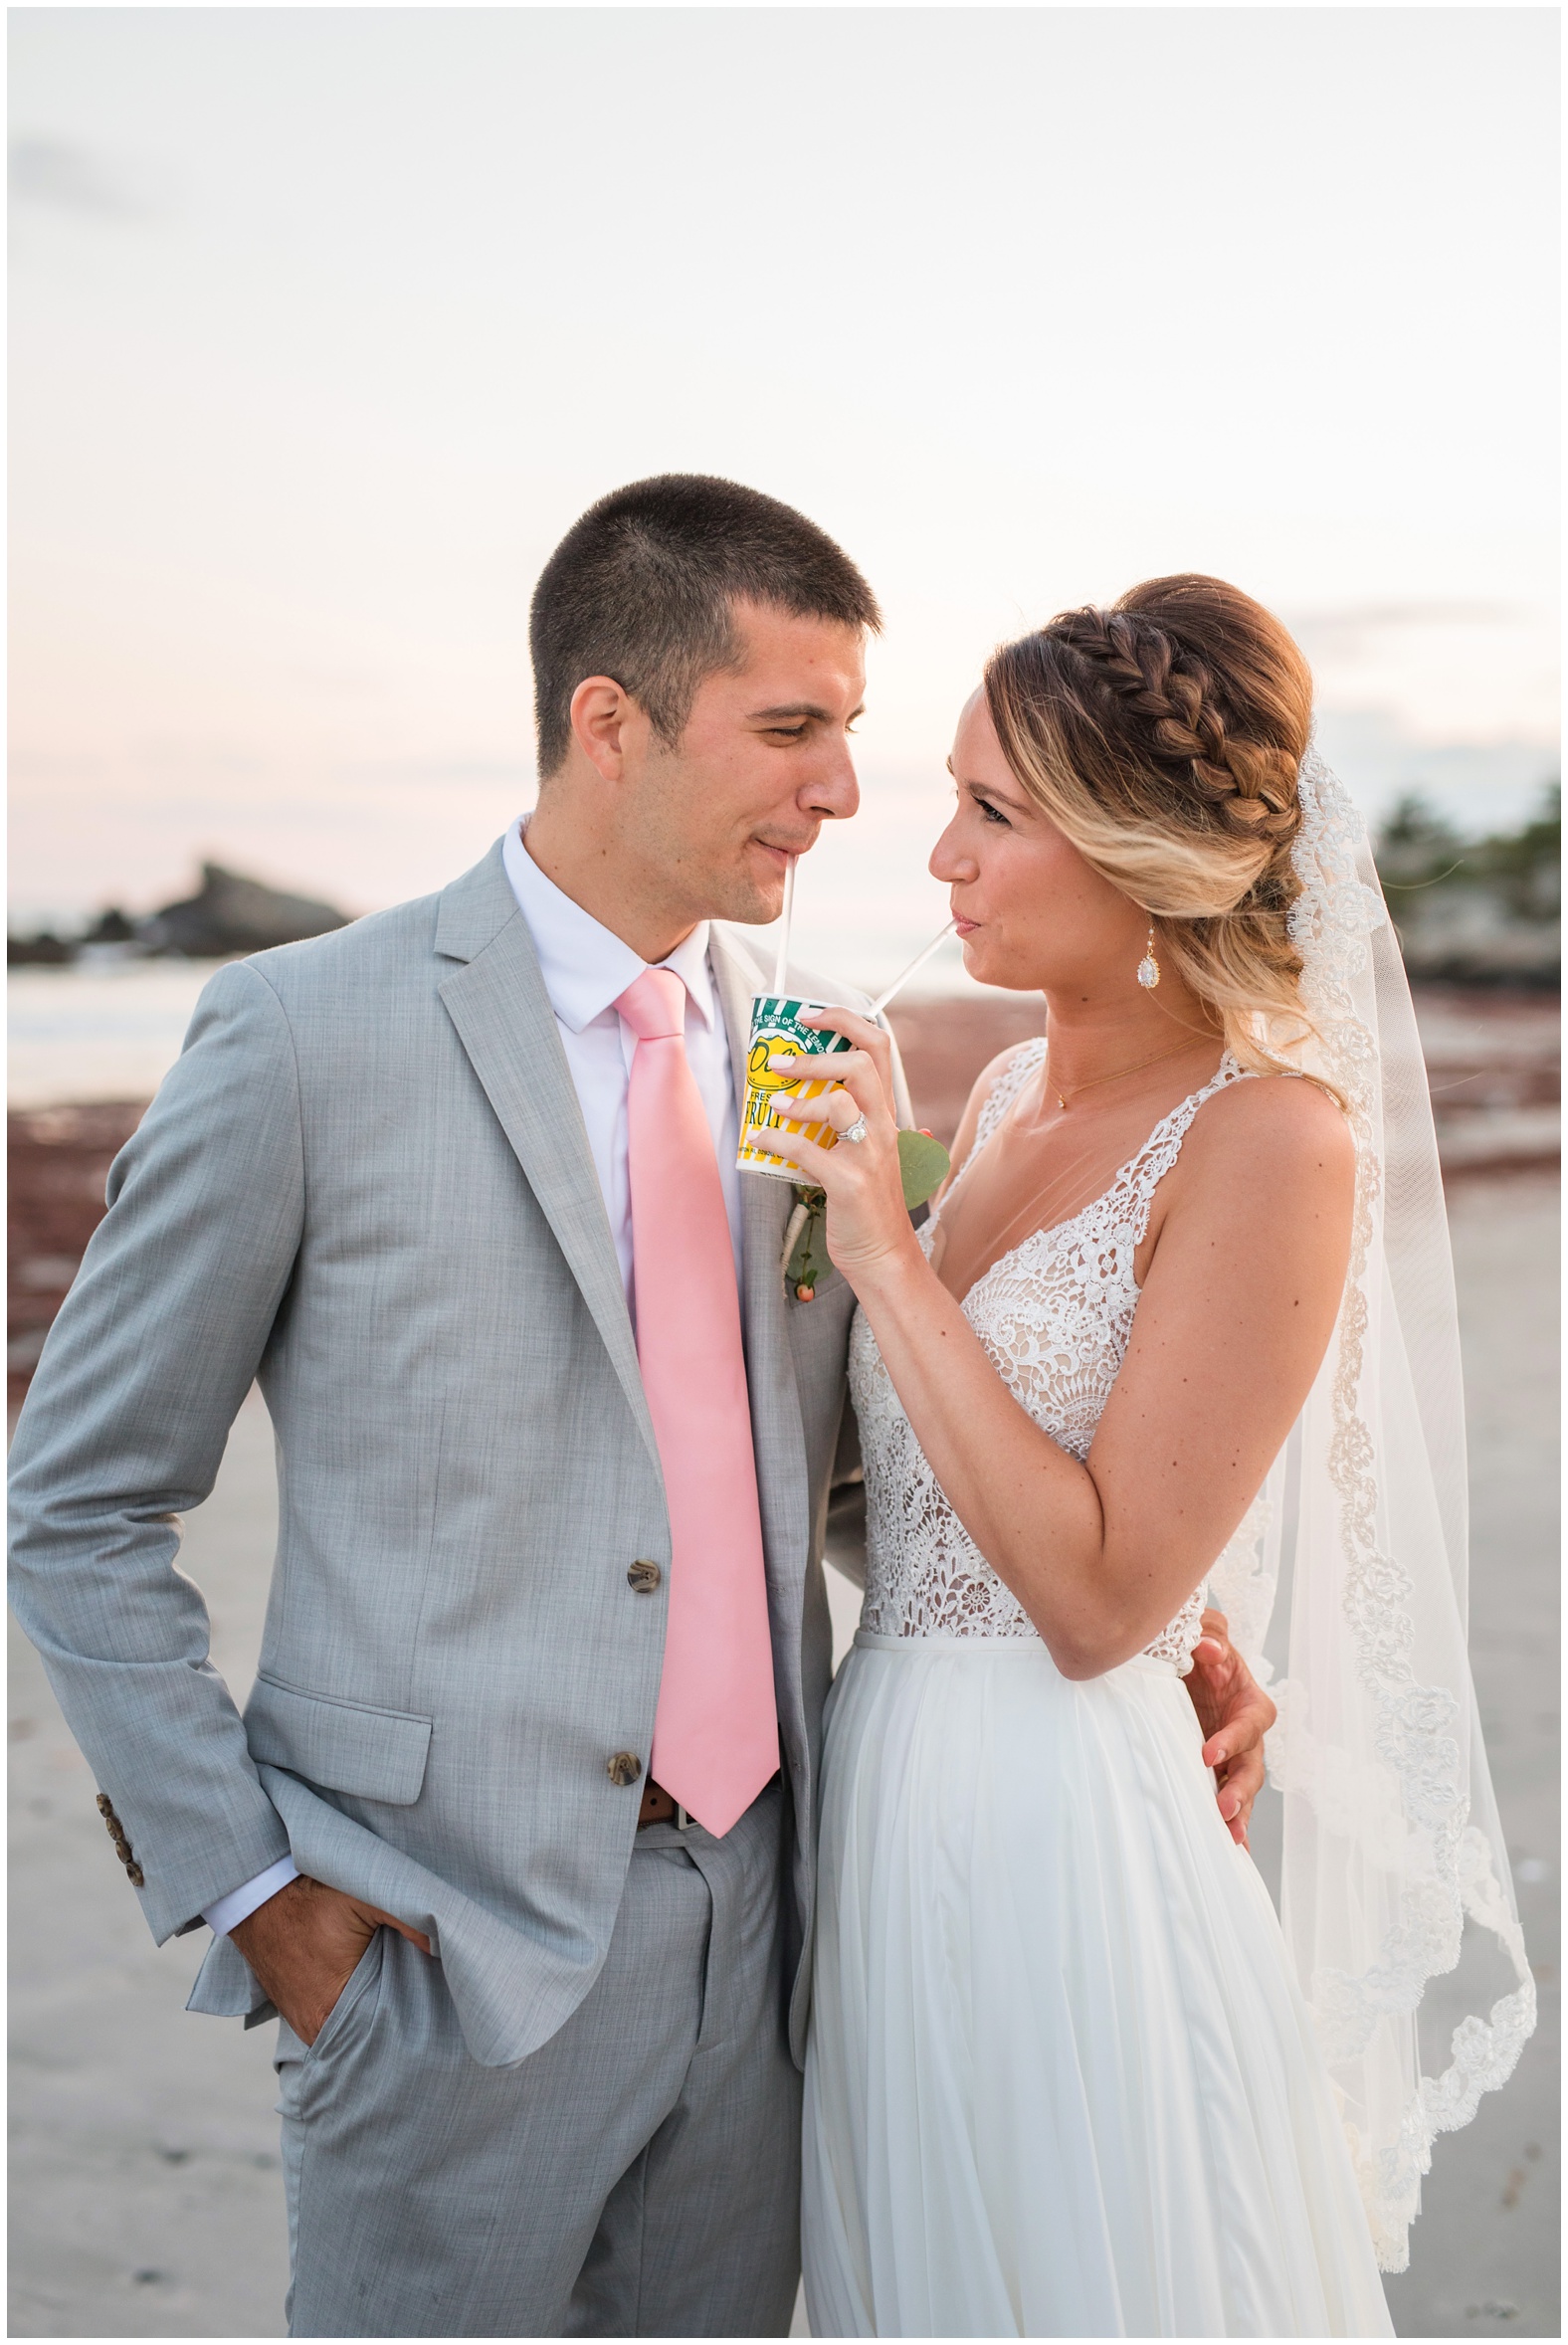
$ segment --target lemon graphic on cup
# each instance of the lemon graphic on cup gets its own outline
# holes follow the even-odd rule
[[[768,1038],[763,1037],[752,1043],[748,1057],[747,1077],[749,1088],[761,1093],[774,1093],[793,1084],[801,1079],[797,1074],[773,1071],[769,1065],[770,1057],[782,1054],[789,1046],[783,1037]]]

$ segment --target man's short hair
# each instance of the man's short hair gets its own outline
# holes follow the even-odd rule
[[[560,768],[571,742],[570,705],[575,688],[588,677],[610,676],[638,702],[663,740],[679,741],[701,681],[741,656],[732,607],[740,599],[873,632],[881,627],[881,611],[868,583],[840,547],[809,519],[779,500],[720,478],[670,473],[630,485],[599,499],[570,529],[547,562],[532,599],[530,622],[539,775],[546,778]]]

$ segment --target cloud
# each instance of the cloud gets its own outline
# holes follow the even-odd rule
[[[1394,632],[1448,628],[1514,627],[1529,616],[1517,603],[1483,600],[1435,600],[1372,602],[1294,611],[1287,618],[1292,629],[1318,656],[1358,657],[1378,649],[1378,640]]]
[[[11,141],[9,151],[9,194],[13,207],[123,221],[145,218],[148,208],[93,150],[76,143],[47,136],[19,136]]]

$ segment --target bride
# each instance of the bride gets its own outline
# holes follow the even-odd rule
[[[822,1017],[854,1044],[827,1107],[842,1143],[825,1151],[792,1130],[749,1133],[826,1189],[828,1252],[859,1297],[850,1368],[868,1480],[868,1582],[861,1629],[830,1700],[806,2131],[804,2262],[816,2335],[1390,2335],[1377,2265],[1398,2269],[1432,2140],[1512,2066],[1533,2010],[1463,1654],[1463,1456],[1451,1304],[1446,1244],[1408,995],[1344,796],[1310,752],[1311,678],[1283,628],[1234,587],[1188,575],[1065,616],[995,655],[955,736],[956,814],[934,853],[973,977],[1046,995],[1048,1029],[983,1072],[958,1130],[952,1173],[918,1237],[902,1209],[885,1038],[846,1012]],[[1287,1797],[1285,1926],[1216,1808],[1185,1673],[1211,1587],[1257,1669],[1283,1531],[1293,1549],[1289,1682],[1278,1687]],[[1427,1976],[1454,1968],[1467,1910],[1501,1946],[1511,1991],[1454,2035],[1452,2065],[1423,2077],[1414,2016]]]

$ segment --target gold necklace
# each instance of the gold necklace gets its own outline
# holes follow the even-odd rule
[[[1184,1044],[1132,1066],[1070,1087],[1072,1096],[1080,1095],[1082,1091],[1129,1075],[1182,1055],[1187,1055],[1198,1047],[1196,1040],[1193,1044]],[[1069,1093],[1060,1090],[1049,1077],[1049,1047],[1045,1072],[1047,1086],[1057,1098],[1059,1107],[1066,1111],[1069,1104]]]

